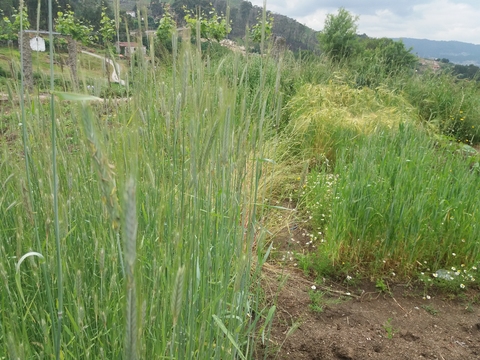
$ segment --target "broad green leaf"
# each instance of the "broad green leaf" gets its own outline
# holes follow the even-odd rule
[[[103,99],[98,97],[86,94],[73,93],[69,92],[65,92],[53,91],[52,93],[57,96],[58,96],[60,100],[73,101],[102,101]]]

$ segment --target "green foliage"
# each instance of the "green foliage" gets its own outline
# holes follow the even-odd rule
[[[421,305],[421,309],[422,308],[428,313],[431,315],[435,316],[437,315],[439,311],[434,307],[431,305]]]
[[[110,19],[106,13],[106,8],[102,8],[101,18],[100,23],[100,27],[99,31],[101,35],[102,39],[102,41],[106,44],[108,44],[112,42],[115,36],[116,32],[115,21],[114,19]]]
[[[176,24],[169,4],[163,4],[163,16],[160,21],[156,33],[157,39],[157,43],[156,50],[160,51],[161,56],[166,49],[170,53],[172,50],[172,36],[176,30]]]
[[[370,61],[379,64],[385,70],[383,71],[390,75],[394,75],[405,69],[412,69],[418,62],[416,56],[411,53],[412,48],[406,49],[402,41],[396,41],[387,38],[375,39],[370,39],[370,38],[364,41],[364,51],[363,55]]]
[[[383,326],[383,327],[387,334],[387,338],[390,339],[391,339],[395,336],[394,335],[398,330],[393,328],[392,322],[392,318],[389,318],[385,323]]]
[[[384,38],[380,39],[370,38],[360,39],[360,45],[356,54],[350,57],[345,71],[353,75],[352,80],[356,86],[361,87],[367,86],[374,89],[392,80],[403,76],[408,77],[413,76],[414,68],[418,61],[415,55],[411,54],[411,49],[406,49],[403,43]]]
[[[63,312],[61,356],[74,359],[94,358],[119,359],[127,351],[141,359],[174,358],[224,359],[253,358],[255,335],[262,324],[268,339],[266,326],[272,319],[274,308],[264,310],[256,286],[265,257],[261,239],[254,230],[262,217],[252,205],[264,202],[258,195],[259,181],[254,174],[262,174],[263,130],[272,128],[272,118],[265,114],[262,98],[245,99],[250,92],[247,75],[235,86],[229,86],[231,79],[221,71],[222,63],[207,62],[187,43],[169,67],[146,64],[132,72],[125,100],[85,104],[54,100],[56,132],[49,127],[50,103],[32,99],[21,126],[17,115],[8,118],[8,132],[18,133],[20,127],[27,133],[28,146],[25,151],[18,135],[7,142],[0,138],[0,151],[7,156],[0,163],[0,205],[2,212],[0,219],[0,281],[0,320],[2,324],[0,354],[7,358],[54,358],[57,310]],[[57,257],[52,237],[54,208],[51,199],[53,179],[57,180],[58,209],[61,258]],[[40,253],[47,259],[44,264],[31,257],[21,265],[16,282],[15,269],[17,260],[32,250]],[[52,175],[52,144],[45,140],[51,132],[56,136],[58,175]],[[61,282],[65,291],[63,304],[49,297],[48,284],[56,291]],[[63,283],[51,272],[57,259],[63,272]],[[90,96],[55,93],[66,99],[94,99]],[[246,58],[237,74],[240,78],[249,65]],[[132,240],[123,242],[121,229]],[[263,94],[263,80],[255,92]],[[31,178],[26,176],[27,169],[33,169]],[[95,81],[95,96],[101,90]],[[46,265],[43,278],[41,264]],[[127,194],[123,202],[121,192]]]
[[[404,274],[410,274],[417,263],[427,262],[432,270],[444,266],[450,266],[460,260],[467,265],[476,264],[480,259],[480,250],[476,240],[480,234],[480,230],[475,225],[480,218],[476,208],[479,199],[478,175],[470,169],[469,161],[460,156],[455,147],[437,148],[436,143],[429,138],[428,134],[412,124],[402,124],[396,129],[380,125],[370,134],[362,134],[356,131],[343,140],[337,151],[336,160],[331,172],[326,168],[312,174],[307,186],[306,196],[315,226],[325,231],[325,241],[318,251],[329,253],[333,260],[356,263],[372,272],[393,269]]]
[[[9,73],[0,66],[0,77],[1,77],[5,78],[9,76]]]
[[[81,21],[75,18],[73,10],[68,10],[64,12],[57,12],[57,18],[55,24],[56,31],[66,35],[72,36],[74,40],[82,42],[84,44],[88,44],[94,42],[94,36],[92,35],[93,27],[85,24]]]
[[[173,34],[176,28],[176,23],[171,12],[169,4],[165,4],[163,10],[163,16],[160,21],[157,30],[156,34],[158,39],[163,43],[170,41]]]
[[[202,10],[196,13],[192,10],[189,11],[185,9],[186,14],[184,19],[192,34],[192,37],[195,38],[198,26],[200,30],[200,37],[210,40],[215,39],[213,40],[219,41],[225,38],[230,33],[231,29],[230,25],[227,21],[226,17],[222,14],[219,15],[213,7],[209,12],[207,17]]]
[[[467,79],[480,81],[480,68],[477,66],[472,64],[468,65],[465,65],[455,64],[452,70],[453,74],[457,75],[460,79]]]
[[[28,19],[27,8],[23,7],[21,12],[14,9],[11,17],[4,16],[0,21],[0,41],[5,41],[18,40],[18,34],[20,30],[20,22],[22,21],[23,29],[26,30],[30,28],[30,23]]]
[[[417,76],[408,78],[402,86],[405,96],[418,110],[421,119],[435,127],[441,133],[447,136],[450,136],[461,142],[469,144],[480,142],[480,104],[478,101],[479,91],[476,83],[463,80],[458,80],[447,73],[442,73],[438,74],[431,72]]]
[[[358,17],[353,15],[342,7],[338,11],[337,15],[332,14],[328,14],[324,24],[324,28],[318,35],[321,51],[326,54],[334,60],[338,61],[342,59],[345,59],[356,53],[359,45],[358,39],[356,34]]]
[[[382,293],[390,293],[390,291],[387,283],[381,278],[379,278],[378,280],[377,278],[375,285],[376,289],[380,291]]]
[[[323,313],[324,309],[324,305],[325,301],[324,296],[325,295],[323,292],[314,290],[313,289],[308,292],[310,298],[311,304],[310,302],[309,307],[313,312],[318,313]]]
[[[250,30],[250,37],[253,42],[258,43],[262,42],[262,36],[266,42],[271,38],[273,29],[274,20],[273,16],[269,15],[271,16],[267,16],[264,23],[261,16],[257,17],[257,22]]]

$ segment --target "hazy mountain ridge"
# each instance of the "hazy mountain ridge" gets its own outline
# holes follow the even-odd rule
[[[473,64],[479,67],[480,63],[480,45],[457,41],[441,41],[424,39],[404,38],[394,38],[394,40],[402,40],[407,48],[413,47],[412,53],[413,53],[422,58],[445,58],[449,60],[453,63],[465,65]]]

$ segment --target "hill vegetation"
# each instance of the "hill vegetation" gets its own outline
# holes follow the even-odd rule
[[[58,72],[59,59],[49,58],[48,71],[43,57],[36,60],[38,75],[31,91],[26,88],[18,51],[8,44],[2,52],[8,63],[0,74],[1,97],[0,118],[0,239],[0,358],[113,359],[254,359],[277,351],[268,340],[277,306],[265,303],[260,272],[268,259],[284,264],[287,258],[319,283],[326,277],[347,285],[364,279],[387,291],[386,282],[402,280],[424,288],[441,287],[456,295],[479,287],[480,237],[480,156],[476,149],[480,141],[480,83],[464,80],[446,71],[418,70],[418,60],[400,41],[354,37],[357,19],[342,9],[330,15],[319,38],[319,52],[290,51],[264,31],[254,48],[228,50],[215,39],[229,31],[219,10],[186,19],[194,39],[178,36],[175,23],[166,16],[145,54],[140,50],[122,59],[110,49],[109,42],[94,40],[92,51],[110,56],[122,70],[123,83],[113,84],[82,56],[77,82]],[[288,243],[302,243],[308,251],[288,253],[276,247],[279,229],[288,228]],[[269,15],[262,11],[260,29],[268,30]],[[289,335],[297,324],[289,324]]]
[[[472,64],[480,67],[480,45],[471,44],[457,41],[438,41],[422,39],[402,38],[403,43],[408,47],[412,47],[414,53],[420,57],[431,58],[448,59],[450,62],[461,65],[468,65]]]

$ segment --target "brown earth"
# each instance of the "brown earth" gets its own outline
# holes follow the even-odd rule
[[[267,304],[277,306],[269,340],[257,350],[256,359],[401,359],[440,359],[444,360],[469,359],[480,359],[480,317],[479,294],[471,289],[460,296],[432,290],[427,299],[422,289],[408,283],[387,283],[388,290],[382,292],[370,281],[362,281],[354,288],[347,288],[330,280],[323,280],[319,283],[308,277],[298,267],[292,254],[308,250],[313,245],[291,239],[303,239],[305,231],[298,229],[280,232],[274,239],[275,260],[265,265],[263,271],[263,282]],[[315,312],[311,307],[314,295],[319,298]]]

